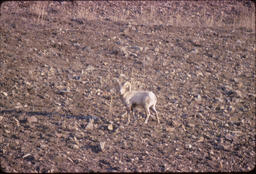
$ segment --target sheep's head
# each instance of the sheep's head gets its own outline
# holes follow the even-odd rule
[[[120,93],[122,96],[125,92],[130,91],[131,91],[131,86],[130,82],[127,82],[123,83],[120,87]]]
[[[121,83],[117,78],[115,78],[113,79],[117,82],[115,86],[117,91],[122,95],[126,92],[129,91],[131,91],[131,84],[128,82]]]

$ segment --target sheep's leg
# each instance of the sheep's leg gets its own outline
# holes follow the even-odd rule
[[[131,114],[130,110],[131,112],[130,108],[127,108],[127,113],[128,119],[126,124],[127,126],[130,122],[130,114]]]
[[[157,118],[158,124],[160,124],[160,122],[157,111],[156,112],[155,104],[154,106],[153,104],[152,109],[155,113]]]
[[[131,110],[133,119],[135,119],[136,115],[135,109],[136,105],[136,104],[134,104],[131,106]]]
[[[127,126],[130,122],[130,111],[128,114],[128,117]]]
[[[132,114],[133,119],[134,117],[134,109],[136,105],[131,105],[131,106],[127,108],[128,116],[127,126],[130,122],[130,115]]]
[[[145,107],[146,115],[147,115],[146,119],[144,123],[147,124],[148,122],[149,117],[150,115],[150,111],[148,107]]]

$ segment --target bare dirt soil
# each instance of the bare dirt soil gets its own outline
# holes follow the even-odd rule
[[[12,4],[16,2],[4,2],[1,7],[0,28],[0,154],[1,170],[7,172],[137,172],[168,172],[251,171],[255,166],[255,32],[245,28],[208,27],[161,25],[138,25],[120,21],[114,21],[110,18],[91,20],[85,18],[63,17],[59,14],[68,4],[55,2],[41,21],[37,22],[38,16],[30,12],[28,3],[23,3],[17,8]],[[115,89],[114,77],[131,81],[134,89],[145,89],[153,91],[158,99],[157,108],[160,118],[160,125],[153,114],[148,123],[144,125],[145,113],[137,109],[135,117],[131,117],[131,123],[126,126],[127,116],[122,116],[126,111]]]

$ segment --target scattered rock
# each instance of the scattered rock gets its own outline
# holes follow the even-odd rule
[[[14,120],[15,120],[18,127],[20,126],[20,124],[19,120],[17,120],[14,116]]]
[[[186,144],[186,147],[190,149],[192,148],[192,145],[190,144]]]
[[[2,92],[3,95],[7,97],[8,95],[8,93],[4,92]]]
[[[81,77],[77,75],[78,76],[73,76],[73,79],[76,80],[80,80],[81,78]]]
[[[4,129],[5,133],[10,134],[10,131],[6,129],[5,130]]]
[[[86,127],[86,130],[92,130],[94,127],[94,119],[90,119],[89,122]]]
[[[132,46],[127,49],[132,50],[130,51],[135,52],[142,51],[144,49],[141,47],[136,46]]]
[[[105,150],[105,142],[100,142],[100,150],[104,152]]]
[[[204,141],[204,137],[200,137],[198,141],[196,142],[203,142]]]
[[[21,103],[19,102],[18,102],[15,107],[17,109],[19,109],[23,107]]]
[[[79,149],[79,146],[77,144],[73,144],[73,148],[75,149]]]
[[[201,102],[202,100],[201,95],[199,93],[195,99],[197,102]]]
[[[159,48],[157,47],[153,50],[157,53],[159,52]]]
[[[28,154],[24,155],[23,157],[24,159],[32,156],[29,152]]]
[[[38,119],[34,116],[30,116],[32,117],[28,117],[27,120],[29,123],[33,123],[38,121]]]
[[[196,74],[198,76],[204,77],[202,76],[204,76],[202,72],[201,71],[197,71]]]
[[[174,127],[168,127],[165,129],[169,132],[171,132],[175,131],[175,128]]]
[[[113,125],[111,124],[108,125],[108,130],[112,131],[113,129]]]
[[[92,66],[92,65],[88,65],[86,69],[86,71],[92,71],[96,69]]]

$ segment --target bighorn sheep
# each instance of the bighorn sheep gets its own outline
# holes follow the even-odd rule
[[[155,112],[158,123],[159,124],[160,123],[159,119],[158,114],[155,107],[157,100],[156,96],[155,95],[152,91],[132,91],[130,82],[126,82],[121,84],[118,79],[114,79],[118,82],[119,88],[119,92],[123,102],[126,107],[127,112],[126,112],[128,115],[128,120],[127,124],[129,124],[130,120],[130,110],[134,116],[133,110],[134,112],[134,108],[138,106],[144,108],[145,111],[147,116],[145,122],[146,125],[150,116],[150,108]]]

